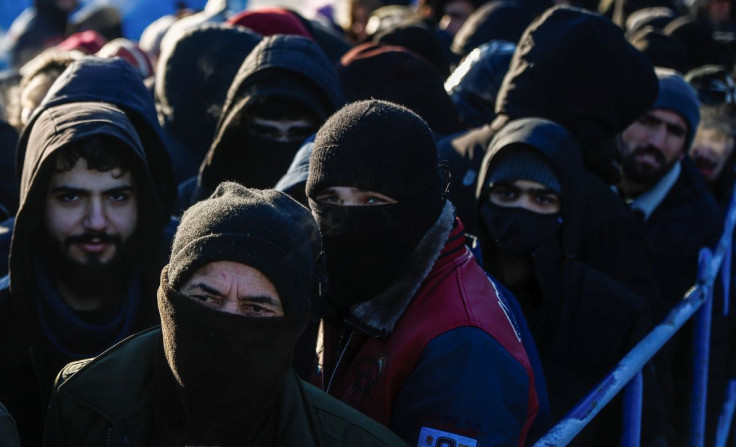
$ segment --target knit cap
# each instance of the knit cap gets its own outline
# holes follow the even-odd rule
[[[261,272],[276,286],[286,315],[299,313],[308,305],[317,258],[321,252],[320,236],[316,223],[307,209],[286,195],[277,191],[249,189],[233,182],[226,182],[219,185],[211,197],[192,206],[183,215],[172,245],[171,259],[168,267],[169,283],[176,291],[200,267],[210,262],[229,261],[245,264]]]
[[[377,100],[367,100],[349,104],[329,118],[317,133],[313,152],[310,159],[310,169],[306,188],[307,196],[312,199],[325,188],[337,186],[350,186],[383,194],[401,202],[426,194],[439,206],[444,186],[438,168],[438,152],[432,132],[426,123],[418,115],[406,108],[389,102]]]
[[[541,184],[559,194],[561,193],[561,188],[560,183],[552,167],[542,154],[538,150],[522,145],[517,145],[511,150],[506,150],[501,153],[498,160],[494,162],[493,169],[488,178],[488,184],[492,185],[501,182],[513,182],[517,180],[530,180]]]
[[[689,148],[692,142],[700,120],[699,106],[700,106],[697,94],[693,88],[688,84],[680,74],[673,70],[661,68],[656,68],[655,72],[659,80],[659,94],[655,103],[651,109],[661,109],[673,111],[681,116],[686,122],[688,126],[687,133],[686,148]]]

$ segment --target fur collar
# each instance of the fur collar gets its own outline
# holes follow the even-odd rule
[[[437,220],[419,242],[413,251],[399,276],[399,280],[382,293],[370,300],[351,307],[351,319],[358,323],[358,326],[377,331],[381,337],[386,337],[393,331],[398,320],[407,308],[419,288],[428,275],[440,255],[454,224],[455,214],[453,205],[447,200]]]

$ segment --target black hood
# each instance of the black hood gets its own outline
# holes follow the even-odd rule
[[[261,36],[243,28],[222,24],[207,24],[193,29],[183,29],[177,35],[166,37],[174,43],[166,46],[159,59],[155,85],[155,99],[162,125],[174,144],[178,155],[172,158],[178,183],[195,175],[214,137],[216,127],[230,85],[244,59],[261,40]]]
[[[258,149],[238,137],[242,132],[240,121],[243,112],[263,98],[276,97],[292,100],[309,106],[322,122],[345,103],[340,81],[332,65],[324,53],[314,41],[303,37],[290,35],[275,35],[264,38],[248,56],[241,66],[230,87],[215,133],[215,138],[200,168],[198,190],[211,192],[222,181],[231,180],[253,187],[272,187],[286,171],[300,145],[296,145],[294,151],[282,160],[284,166],[250,166]],[[276,173],[270,185],[249,184],[246,171],[255,169],[263,171],[267,170]],[[233,178],[237,170],[240,175]]]
[[[119,140],[133,155],[134,165],[131,171],[136,182],[139,203],[137,231],[142,254],[139,264],[141,269],[143,290],[148,287],[150,294],[148,298],[152,301],[161,265],[159,261],[162,226],[160,205],[156,197],[152,178],[144,149],[135,128],[122,110],[112,105],[98,102],[79,102],[50,107],[34,117],[33,125],[26,128],[25,136],[27,144],[26,161],[22,168],[20,187],[21,194],[19,210],[16,216],[10,250],[9,269],[10,283],[14,312],[28,324],[24,325],[33,333],[37,317],[34,303],[35,291],[38,286],[34,268],[34,256],[40,252],[37,245],[42,227],[47,184],[53,171],[53,155],[63,148],[94,136],[107,136]],[[147,304],[149,308],[155,311],[152,302]]]
[[[541,117],[557,122],[572,132],[580,143],[586,167],[606,177],[610,174],[614,150],[605,151],[608,142],[651,107],[658,94],[658,82],[648,58],[627,42],[621,29],[603,16],[572,7],[553,7],[529,26],[520,40],[497,99],[496,111],[513,119],[528,117]]]
[[[22,132],[16,154],[16,171],[19,179],[23,173],[30,132],[39,116],[46,110],[62,104],[84,102],[105,102],[116,106],[123,111],[132,124],[142,144],[155,187],[154,195],[161,203],[161,222],[168,222],[176,200],[176,185],[173,175],[163,132],[158,122],[152,96],[143,83],[139,74],[125,61],[119,58],[107,59],[92,56],[88,56],[72,63],[54,83]]]
[[[513,0],[495,0],[485,4],[473,12],[458,31],[453,40],[451,50],[459,56],[463,57],[482,44],[495,40],[503,40],[516,43],[534,17],[529,12]]]
[[[478,180],[476,195],[479,205],[488,199],[490,188],[488,177],[494,162],[503,152],[514,145],[521,144],[542,154],[552,167],[560,183],[562,192],[561,196],[563,225],[562,240],[562,247],[567,257],[577,257],[581,224],[582,201],[580,187],[581,183],[580,174],[583,168],[577,141],[571,133],[557,123],[540,118],[526,118],[509,122],[493,139],[483,160]]]

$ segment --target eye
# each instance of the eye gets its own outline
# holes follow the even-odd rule
[[[221,306],[221,298],[212,295],[200,294],[196,294],[194,295],[190,295],[190,297],[209,307],[215,308]]]
[[[63,192],[62,193],[58,193],[55,197],[58,201],[67,203],[74,202],[82,199],[81,198],[78,193],[68,192]]]
[[[364,203],[367,205],[377,205],[388,204],[389,202],[384,199],[385,198],[374,196],[369,196],[364,199]]]
[[[274,316],[275,312],[270,309],[257,304],[246,304],[243,309],[243,314],[247,316]]]
[[[505,202],[509,202],[514,201],[518,199],[519,193],[517,189],[504,185],[500,184],[493,186],[490,192],[490,198],[500,201]]]
[[[342,205],[342,201],[336,193],[328,192],[317,195],[316,200],[319,203],[338,205]]]
[[[543,194],[537,194],[535,198],[538,203],[546,205],[554,205],[558,204],[559,200],[557,196],[553,194],[547,194],[541,193]]]
[[[111,201],[118,202],[122,202],[127,201],[130,197],[130,193],[119,192],[117,193],[113,193],[109,194],[109,198]]]
[[[646,126],[655,126],[659,124],[659,120],[649,115],[645,115],[638,120],[639,123]]]

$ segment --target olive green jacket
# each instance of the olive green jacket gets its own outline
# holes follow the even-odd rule
[[[60,372],[53,390],[44,430],[44,446],[146,446],[153,430],[155,385],[153,381],[156,346],[161,335],[159,328],[153,328],[132,336],[95,358],[71,363]],[[278,412],[278,446],[405,446],[404,442],[385,427],[301,380],[292,372],[287,377]]]

